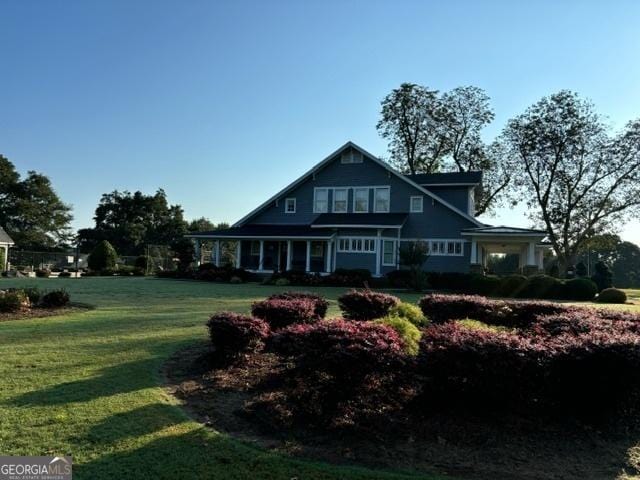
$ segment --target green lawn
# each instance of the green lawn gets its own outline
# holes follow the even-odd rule
[[[84,279],[0,279],[0,287],[29,285],[47,289],[63,286],[70,292],[74,301],[94,304],[98,309],[73,315],[0,323],[0,377],[3,383],[0,393],[0,453],[6,455],[71,454],[74,458],[74,475],[81,479],[146,478],[292,479],[352,479],[437,478],[334,466],[296,460],[281,454],[257,449],[203,427],[191,420],[162,390],[159,370],[165,359],[186,344],[206,338],[205,321],[212,311],[224,309],[247,311],[251,302],[281,288],[252,285],[233,285],[137,278],[88,278]],[[318,289],[334,300],[343,289]],[[415,301],[418,295],[406,295],[408,300]],[[338,313],[334,302],[331,314]]]

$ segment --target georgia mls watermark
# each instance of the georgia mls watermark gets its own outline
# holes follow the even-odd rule
[[[57,456],[0,456],[0,480],[72,480],[72,457],[68,456],[61,457]]]

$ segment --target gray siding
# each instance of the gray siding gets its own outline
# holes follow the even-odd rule
[[[449,203],[466,213],[468,212],[468,198],[469,200],[468,186],[441,186],[437,187],[424,187]]]

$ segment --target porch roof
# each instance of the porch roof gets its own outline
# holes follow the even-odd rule
[[[547,232],[543,230],[527,229],[518,227],[498,226],[485,226],[487,227],[471,228],[464,229],[461,233],[462,235],[473,236],[525,236],[542,237],[546,236]]]
[[[0,244],[13,245],[14,245],[14,242],[4,229],[0,226]]]
[[[249,239],[253,238],[258,239],[328,239],[335,235],[330,231],[324,231],[312,230],[309,225],[260,224],[248,224],[242,226],[219,230],[199,232],[184,235],[189,238],[222,239]]]
[[[328,228],[401,228],[404,224],[408,216],[408,213],[326,213],[318,216],[312,223],[311,227],[315,229]]]

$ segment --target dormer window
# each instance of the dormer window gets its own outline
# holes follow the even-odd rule
[[[296,198],[286,198],[285,201],[285,213],[296,213]]]
[[[341,158],[341,164],[355,164],[363,162],[363,157],[361,153],[355,150],[351,149],[352,150],[347,150],[342,153]]]

